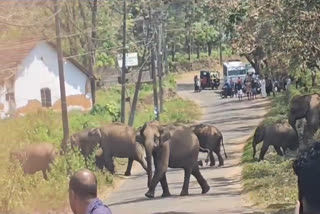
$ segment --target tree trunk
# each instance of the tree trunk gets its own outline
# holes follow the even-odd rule
[[[196,48],[197,52],[197,59],[200,59],[200,47],[201,46],[197,45],[197,50]]]
[[[171,50],[172,56],[172,62],[175,62],[175,50],[176,52],[175,48],[175,44],[173,41],[172,46],[172,52]]]
[[[311,74],[312,82],[312,87],[315,87],[316,85],[316,72],[312,71],[312,76]]]
[[[210,41],[208,44],[207,42],[208,50],[208,56],[211,56],[212,54],[212,47]]]

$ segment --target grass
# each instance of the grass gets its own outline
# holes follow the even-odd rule
[[[244,183],[244,190],[248,195],[252,202],[261,207],[273,210],[281,210],[281,213],[285,213],[285,211],[292,211],[296,203],[297,197],[297,179],[292,168],[292,161],[297,153],[293,152],[285,157],[281,157],[277,155],[273,148],[270,147],[264,161],[258,162],[253,160],[252,137],[248,141],[244,151],[242,159],[243,165],[243,170],[242,174]],[[287,93],[281,93],[272,98],[272,107],[266,116],[263,122],[265,124],[281,123],[287,121],[287,116],[289,109],[289,102],[292,97],[298,94],[301,94],[301,92],[292,87]],[[261,149],[262,143],[257,146],[258,155]]]
[[[0,156],[1,160],[0,165],[0,212],[4,213],[8,212],[13,213],[39,212],[42,213],[49,210],[60,210],[67,205],[67,192],[69,175],[73,172],[85,166],[83,158],[79,152],[69,152],[67,155],[58,157],[49,176],[49,181],[43,180],[41,172],[37,173],[33,176],[24,176],[20,167],[13,163],[9,163],[9,152],[15,148],[19,148],[32,143],[49,142],[59,148],[62,137],[62,133],[61,114],[51,111],[39,111],[37,113],[14,119],[9,119],[0,121]],[[111,89],[98,91],[97,96],[97,105],[92,112],[87,113],[77,112],[71,112],[69,115],[70,133],[74,133],[88,127],[96,127],[106,123],[111,123],[113,120],[118,119],[120,95],[119,87],[112,87]],[[186,101],[177,97],[173,97],[165,101],[164,105],[165,111],[161,116],[162,122],[189,122],[198,119],[200,114],[198,106],[190,101]],[[152,95],[152,86],[143,84],[139,98],[139,102],[134,126],[138,127],[142,125],[147,121],[154,119]],[[96,171],[100,190],[105,190],[114,184],[114,180],[119,178],[113,176],[106,172],[102,173],[96,170],[93,162],[90,163],[89,168]],[[164,86],[166,90],[176,88],[175,77],[170,75],[164,81]],[[125,169],[126,164],[126,160],[119,160],[115,162],[118,172]],[[134,86],[128,86],[128,95],[132,97],[134,90]]]

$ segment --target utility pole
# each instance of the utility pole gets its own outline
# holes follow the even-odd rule
[[[58,0],[55,0],[54,3],[55,18],[56,36],[58,61],[59,73],[60,88],[61,104],[62,115],[63,131],[63,141],[61,142],[65,143],[69,136],[69,135],[68,114],[67,109],[66,95],[65,88],[64,69],[63,56],[61,45],[60,27],[59,8],[59,4]]]
[[[125,92],[126,86],[125,87],[126,81],[126,41],[126,25],[127,13],[126,15],[127,9],[126,0],[123,0],[123,46],[122,67],[121,82],[122,86],[121,91],[121,123],[125,123],[125,116],[126,112],[125,97],[126,96]]]
[[[153,82],[153,86],[154,104],[154,112],[156,116],[156,120],[160,121],[159,108],[158,96],[157,85],[157,80],[155,60],[155,48],[156,48],[154,44],[152,44],[151,47],[151,70]],[[152,20],[153,20],[152,13],[151,5],[149,5],[149,13],[151,29],[151,32],[155,32],[153,31],[155,30],[153,25],[154,24]]]
[[[219,52],[220,56],[220,65],[222,66],[223,61],[222,48],[222,37],[221,28],[221,24],[219,24],[219,31],[220,35],[219,46],[219,50],[220,54]]]
[[[95,39],[97,38],[97,30],[96,28],[97,20],[98,0],[94,0],[91,6],[92,8],[92,30],[90,34],[89,32],[88,42],[90,55],[89,62],[89,70],[92,75],[90,78],[91,87],[92,99],[92,104],[94,105],[96,101],[96,80],[94,77],[94,71],[96,47],[96,43]]]
[[[163,101],[164,103],[163,96],[163,84],[162,80],[163,72],[162,55],[162,31],[161,27],[162,27],[160,23],[158,23],[157,40],[157,62],[159,82],[159,86],[160,100],[159,98],[160,104],[160,113],[163,113]],[[159,20],[161,20],[161,15],[160,18]]]

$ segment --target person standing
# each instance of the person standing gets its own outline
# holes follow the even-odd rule
[[[272,81],[267,75],[265,79],[266,81],[266,90],[267,96],[271,96],[270,95],[273,90],[273,86]]]
[[[319,167],[320,163],[320,143],[317,142],[305,149],[300,152],[299,153],[296,159],[293,163],[293,169],[298,179],[298,201],[295,213],[298,214],[320,214],[320,171]]]
[[[251,76],[248,76],[246,80],[246,91],[248,99],[249,100],[253,99],[252,98],[252,80]]]
[[[264,78],[262,77],[260,81],[261,89],[261,94],[263,98],[267,97],[266,88],[266,82]]]
[[[230,79],[230,86],[232,90],[235,90],[235,83],[231,77]]]
[[[74,214],[112,214],[111,210],[105,205],[104,205],[102,201],[97,198],[97,179],[93,172],[87,169],[83,169],[76,172],[71,178],[69,184],[69,200],[71,209]]]
[[[252,98],[255,99],[256,99],[258,84],[257,80],[258,79],[254,78],[252,80]]]
[[[238,77],[238,80],[236,84],[235,85],[235,86],[236,93],[240,102],[242,99],[243,93],[243,89],[242,82],[240,77]]]

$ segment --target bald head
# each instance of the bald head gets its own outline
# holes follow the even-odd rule
[[[96,177],[92,171],[85,169],[76,172],[71,178],[69,184],[69,189],[73,191],[76,195],[82,199],[86,199],[95,198],[97,197],[97,181]]]

